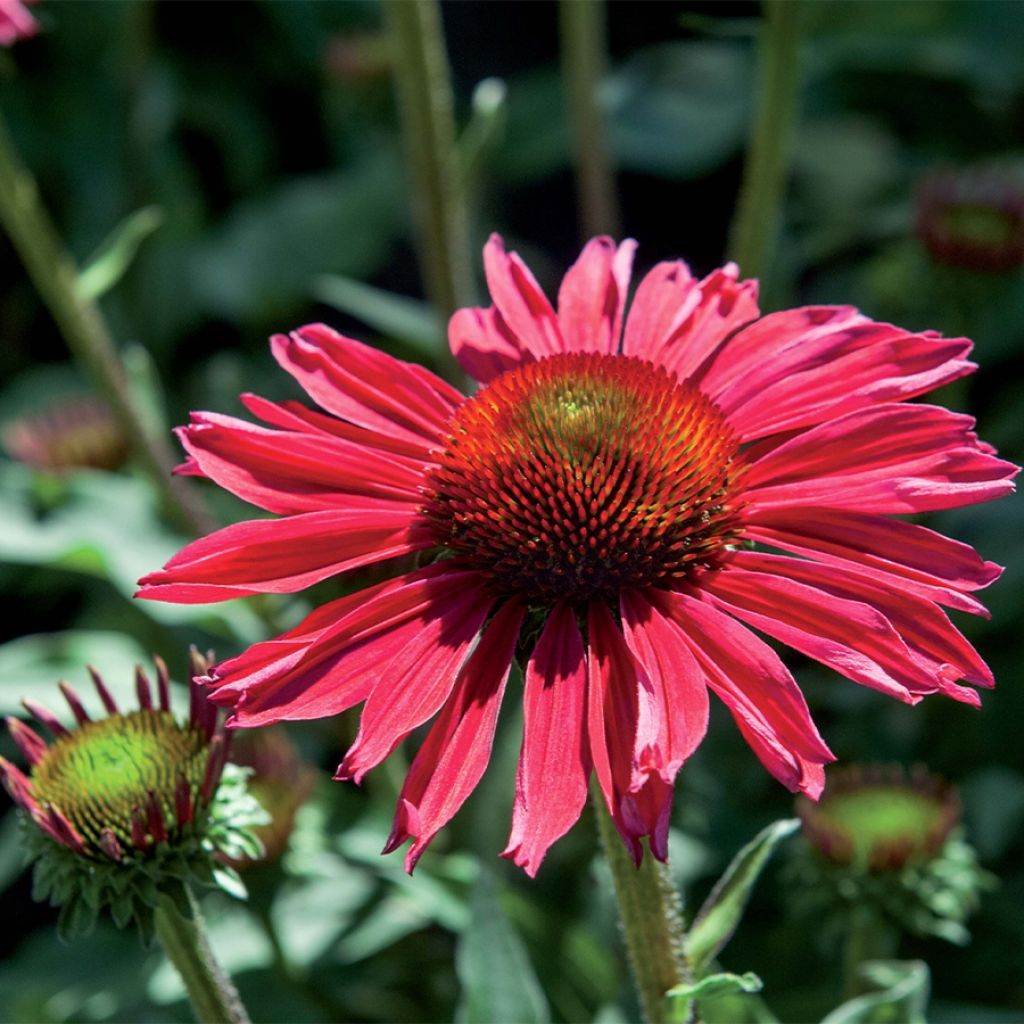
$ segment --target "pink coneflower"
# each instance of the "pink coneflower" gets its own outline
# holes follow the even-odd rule
[[[763,765],[790,789],[818,797],[831,755],[791,674],[751,626],[861,683],[912,704],[934,691],[977,705],[977,694],[957,681],[991,687],[990,671],[939,606],[983,613],[974,594],[1001,571],[964,545],[892,516],[960,506],[1008,494],[1016,470],[975,437],[970,417],[903,401],[971,372],[970,342],[874,323],[848,307],[812,307],[759,316],[755,282],[738,280],[733,264],[697,281],[682,262],[659,263],[639,284],[627,320],[624,311],[635,243],[594,239],[566,275],[554,310],[524,263],[494,236],[484,251],[492,308],[459,310],[449,325],[453,353],[482,387],[468,398],[437,377],[318,325],[272,338],[274,356],[326,412],[245,395],[245,406],[267,426],[203,412],[179,433],[190,458],[185,467],[282,518],[244,521],[195,542],[141,582],[146,598],[190,603],[297,590],[357,566],[417,553],[423,566],[319,608],[296,628],[215,667],[213,700],[232,707],[231,725],[246,727],[334,715],[365,701],[360,730],[336,777],[359,781],[415,729],[438,715],[409,770],[386,849],[412,838],[408,868],[476,786],[486,766],[513,656],[525,656],[524,731],[508,855],[533,875],[549,847],[578,820],[593,770],[622,837],[638,861],[645,834],[656,857],[665,858],[674,777],[706,733],[709,688],[724,702]]]
[[[36,0],[0,0],[0,46],[10,46],[19,39],[32,37],[38,32],[38,24],[28,10],[26,4]]]

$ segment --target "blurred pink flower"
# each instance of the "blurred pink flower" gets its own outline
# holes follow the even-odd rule
[[[19,39],[34,36],[38,30],[38,24],[27,9],[26,3],[32,3],[36,0],[0,0],[0,45],[9,46]]]

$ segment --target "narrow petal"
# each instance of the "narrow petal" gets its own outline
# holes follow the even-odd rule
[[[613,354],[619,351],[623,314],[631,273],[633,257],[638,244],[630,238],[617,247],[612,239],[604,236],[588,241],[577,261],[564,276],[558,298],[558,318],[566,352],[590,352]]]
[[[461,670],[453,691],[413,761],[402,789],[392,831],[384,852],[391,852],[412,836],[416,838],[406,856],[405,869],[410,872],[434,836],[455,814],[478,783],[489,761],[499,712],[525,611],[517,600],[505,603],[488,625],[476,649]]]
[[[894,627],[876,608],[862,602],[843,599],[820,589],[769,572],[745,570],[741,552],[727,569],[702,581],[701,592],[712,597],[716,606],[792,648],[824,664],[848,678],[907,703],[916,703],[922,693],[934,691],[936,685],[926,667],[918,663]]]
[[[1001,566],[983,560],[973,548],[918,525],[886,517],[842,510],[789,508],[759,512],[751,511],[743,533],[748,538],[820,561],[839,565],[866,575],[875,580],[960,610],[986,615],[985,607],[968,593],[987,587],[1001,575]]]
[[[658,264],[641,281],[630,310],[625,327],[623,353],[650,360],[685,379],[694,374],[731,333],[758,317],[756,281],[738,281],[738,269],[734,263],[715,271],[699,282],[692,277],[685,263],[678,261]]]
[[[422,504],[422,483],[431,463],[424,459],[414,459],[384,452],[335,437],[266,429],[232,417],[209,413],[192,413],[190,426],[178,429],[178,437],[203,474],[237,496],[268,511],[284,515],[345,507],[352,499],[366,497]]]
[[[564,350],[558,320],[549,302],[529,269],[516,253],[507,253],[500,235],[492,234],[484,250],[484,266],[489,291],[502,319],[522,349],[538,359]]]
[[[586,800],[590,764],[584,728],[586,673],[582,640],[572,609],[562,603],[552,610],[527,666],[524,693],[524,735],[517,774],[512,829],[509,843],[502,855],[524,868],[531,877],[535,875],[549,847],[577,821]]]
[[[332,511],[311,512],[275,520],[254,520],[233,524],[189,544],[158,571],[141,578],[137,597],[181,603],[201,603],[261,593],[291,593],[347,570],[430,547],[435,543],[428,531],[418,526],[419,514],[413,506],[363,499],[363,507]]]
[[[877,406],[853,412],[834,421],[823,423],[793,438],[754,461],[745,478],[745,499],[754,511],[795,506],[849,508],[868,513],[911,513],[956,507],[1010,494],[1018,468],[991,455],[972,432],[974,420],[937,407],[913,404]]]
[[[748,743],[769,772],[788,788],[817,799],[824,786],[823,765],[835,760],[811,720],[805,700],[795,681],[773,650],[730,616],[691,596],[679,593],[670,596],[673,616],[706,676],[708,684],[727,706]]]
[[[297,380],[311,397],[323,408],[349,422],[405,440],[436,442],[443,437],[448,419],[464,399],[454,389],[422,367],[401,361],[379,350],[343,336],[323,325],[310,325],[288,335],[275,335],[271,340],[272,350],[279,364]]]
[[[913,334],[891,325],[873,322],[849,307],[810,307],[769,314],[738,332],[720,349],[701,380],[701,388],[720,406],[744,441],[783,431],[815,424],[873,404],[910,398],[970,373],[977,367],[965,359],[972,346],[967,339],[943,339],[924,334]]]
[[[418,631],[380,672],[380,679],[371,693],[363,710],[358,736],[338,769],[335,779],[361,781],[365,774],[387,757],[411,731],[432,717],[448,698],[471,647],[476,640],[495,601],[481,590],[468,589],[449,595],[444,601],[434,600],[429,614],[420,621]]]
[[[449,323],[448,334],[451,351],[465,371],[478,382],[485,383],[526,361],[532,361],[533,357],[520,344],[496,308],[492,306],[487,308],[466,308],[456,311]]]

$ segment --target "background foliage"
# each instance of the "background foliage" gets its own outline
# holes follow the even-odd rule
[[[438,351],[437,325],[422,302],[388,54],[374,2],[49,2],[34,9],[45,31],[0,57],[0,101],[68,246],[83,263],[133,213],[137,253],[102,302],[150,415],[170,429],[195,408],[239,412],[238,392],[291,396],[266,349],[267,334],[319,319],[404,357],[432,362]],[[322,775],[282,861],[249,872],[250,904],[209,898],[215,942],[257,1020],[632,1020],[637,1012],[624,970],[607,881],[587,818],[551,853],[535,884],[496,856],[507,837],[517,739],[513,700],[485,783],[408,879],[397,856],[380,858],[402,765],[384,766],[360,789],[326,781],[354,729],[354,719],[304,725],[289,734]],[[955,270],[932,261],[914,231],[914,192],[929,169],[997,159],[1024,183],[1024,20],[1017,2],[835,2],[811,4],[796,145],[781,238],[766,284],[766,309],[807,302],[855,303],[872,316],[975,338],[980,373],[942,398],[978,416],[981,434],[1017,462],[1023,455],[1024,274]],[[228,656],[264,633],[266,618],[286,626],[304,613],[300,599],[180,608],[130,600],[136,577],[164,562],[183,540],[161,517],[149,485],[129,471],[48,476],[0,459],[0,712],[16,715],[22,695],[49,701],[58,677],[82,684],[86,661],[126,689],[133,663],[159,650],[181,679],[189,642]],[[1024,710],[1024,558],[1019,499],[933,516],[936,525],[1010,568],[988,596],[993,620],[960,623],[994,667],[1000,685],[979,712],[935,699],[911,710],[793,659],[822,731],[842,761],[922,762],[961,786],[969,835],[1000,884],[973,920],[970,946],[908,940],[901,952],[932,965],[932,1021],[1024,1021],[1024,774],[1019,743]],[[610,70],[603,88],[625,232],[639,239],[641,268],[681,255],[701,274],[722,263],[752,106],[756,5],[630,2],[609,3]],[[580,245],[558,58],[557,10],[552,3],[444,4],[476,246],[499,229],[551,288]],[[0,807],[0,1018],[11,1021],[186,1020],[182,991],[171,969],[110,928],[68,949],[55,940],[50,911],[32,905],[8,803]],[[734,851],[771,820],[791,815],[790,797],[762,771],[722,713],[678,784],[673,855],[680,882],[697,904]],[[724,970],[756,971],[782,1020],[819,1020],[839,999],[836,951],[816,921],[802,918],[782,852],[762,883],[743,929],[721,957]],[[87,390],[11,248],[0,238],[0,418],[4,423]],[[484,113],[477,84],[495,76],[506,84],[497,112]],[[250,513],[209,487],[208,505],[224,522]]]

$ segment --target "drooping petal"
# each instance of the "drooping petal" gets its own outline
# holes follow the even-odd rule
[[[734,263],[713,272],[699,282],[692,277],[685,263],[677,261],[657,264],[641,281],[629,312],[624,334],[623,353],[649,360],[675,373],[680,379],[690,378],[734,330],[757,318],[757,281],[738,281],[738,269]]]
[[[805,700],[794,679],[773,650],[730,616],[687,594],[673,593],[669,602],[674,618],[706,676],[708,685],[725,703],[748,743],[770,773],[788,788],[817,799],[824,786],[823,766],[835,759],[812,722]]]
[[[384,851],[391,852],[412,836],[414,841],[405,858],[406,870],[410,872],[434,836],[455,814],[479,782],[490,758],[497,720],[524,614],[524,606],[515,599],[502,606],[488,625],[476,649],[463,666],[454,689],[411,765],[401,792],[392,830]]]
[[[292,375],[321,407],[349,422],[405,440],[436,442],[444,436],[445,427],[451,415],[464,399],[454,389],[422,367],[398,360],[384,352],[343,336],[324,325],[310,325],[286,335],[275,335],[271,340],[271,348],[279,364]]]
[[[523,349],[496,308],[492,306],[487,308],[466,308],[456,311],[449,321],[448,334],[451,351],[462,367],[471,377],[481,383],[485,383],[523,362],[534,360],[531,354]]]
[[[913,334],[888,324],[874,322],[848,307],[809,307],[769,314],[738,332],[716,354],[701,381],[701,389],[718,404],[744,441],[787,430],[804,427],[874,404],[914,397],[972,372],[976,367],[965,358],[973,347],[967,339],[940,339],[927,334]]]
[[[915,405],[881,405],[859,410],[805,431],[754,461],[746,474],[744,497],[754,511],[795,506],[852,509],[860,512],[896,514],[939,510],[987,500],[1011,493],[1018,467],[994,457],[973,432],[974,419],[935,406]]]
[[[921,694],[934,691],[936,685],[924,665],[919,665],[891,623],[875,608],[861,602],[838,598],[827,592],[766,571],[749,571],[740,551],[729,568],[702,581],[702,592],[713,597],[715,605],[790,647],[826,665],[848,678],[907,703],[917,703]]]
[[[502,238],[493,233],[484,249],[484,265],[488,288],[496,308],[505,324],[522,349],[537,359],[563,351],[563,342],[557,317],[547,298],[529,269],[517,253],[506,252]]]
[[[564,341],[563,351],[613,354],[619,351],[623,314],[637,242],[630,239],[617,246],[609,237],[599,237],[588,242],[577,261],[563,278],[558,297],[558,319]]]
[[[556,606],[551,612],[527,666],[524,693],[524,735],[517,773],[512,829],[508,845],[502,855],[524,868],[531,877],[535,875],[549,847],[576,822],[585,804],[590,763],[585,732],[585,700],[586,678],[583,644],[572,609],[564,603]]]
[[[886,517],[842,510],[786,508],[746,511],[744,536],[794,553],[863,573],[875,580],[951,607],[977,614],[988,615],[982,604],[968,594],[996,581],[1002,572],[1001,566],[983,560],[973,548],[918,525]]]
[[[262,593],[291,593],[350,569],[430,547],[435,543],[429,532],[419,525],[419,514],[414,506],[363,498],[360,507],[334,511],[310,512],[275,520],[253,520],[234,524],[190,543],[161,569],[142,578],[137,597],[186,603],[202,603]]]
[[[422,504],[421,485],[431,462],[388,453],[334,437],[267,429],[235,418],[211,413],[192,413],[191,424],[177,431],[183,446],[196,463],[200,472],[237,496],[268,511],[285,514],[343,508],[356,499],[367,497]]]

